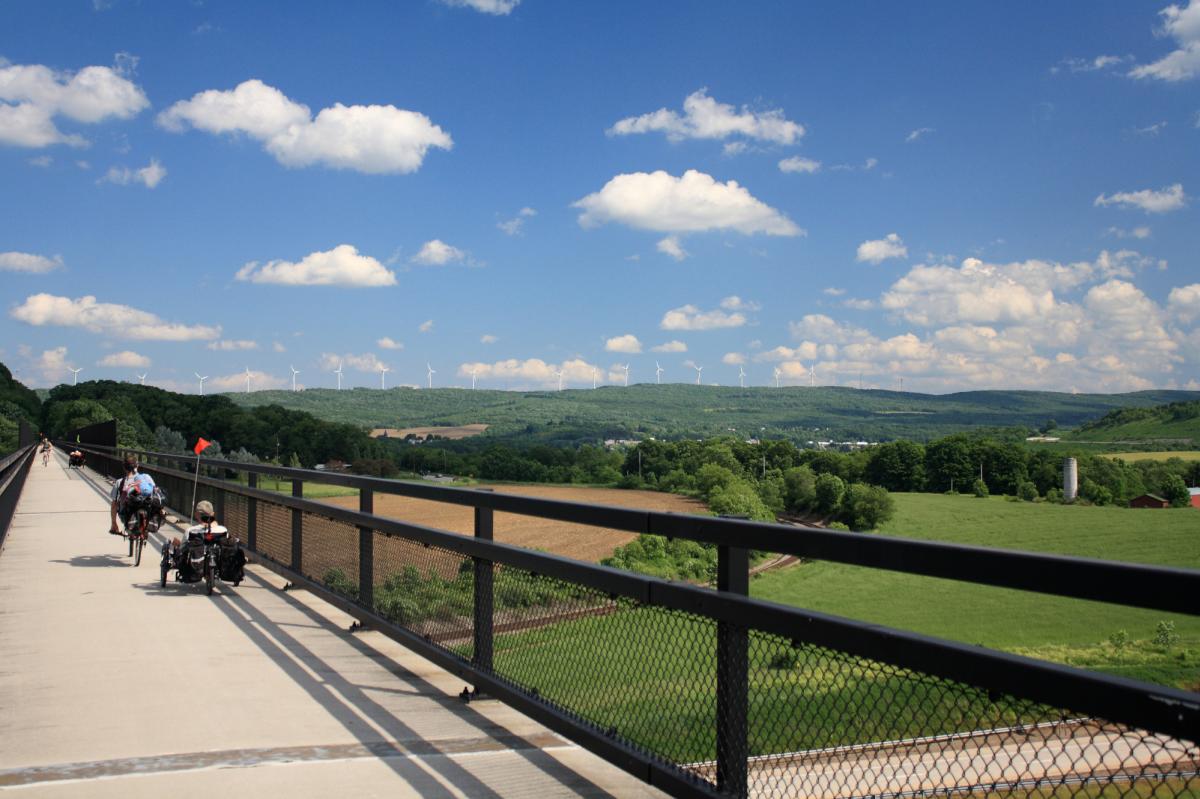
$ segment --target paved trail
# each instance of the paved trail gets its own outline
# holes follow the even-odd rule
[[[231,789],[251,795],[398,797],[649,797],[662,795],[498,702],[459,703],[461,681],[375,632],[347,634],[350,618],[305,592],[281,593],[276,575],[251,567],[238,589],[218,584],[219,596],[207,597],[199,586],[158,585],[158,539],[135,569],[123,540],[107,535],[106,483],[89,472],[70,471],[58,453],[47,467],[34,463],[0,561],[0,791],[33,797],[215,797]]]

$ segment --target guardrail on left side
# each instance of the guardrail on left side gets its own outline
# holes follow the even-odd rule
[[[2,550],[10,524],[36,449],[36,444],[30,444],[0,459],[0,550]]]

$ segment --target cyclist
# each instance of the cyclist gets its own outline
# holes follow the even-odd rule
[[[130,496],[134,494],[148,497],[152,495],[155,485],[151,476],[138,472],[138,462],[136,456],[129,454],[124,457],[125,476],[114,482],[111,494],[110,519],[110,534],[120,535],[121,531],[116,521],[119,513],[123,523],[127,522],[126,518],[130,509]]]
[[[42,445],[42,461],[44,467],[48,465],[51,449],[51,444],[49,439],[43,438]]]

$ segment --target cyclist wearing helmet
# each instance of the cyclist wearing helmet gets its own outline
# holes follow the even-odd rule
[[[139,473],[137,457],[129,453],[124,460],[125,476],[114,482],[111,494],[110,519],[110,534],[121,535],[117,522],[119,513],[123,523],[127,521],[127,516],[130,510],[130,495],[152,496],[155,486],[154,482],[150,475]]]

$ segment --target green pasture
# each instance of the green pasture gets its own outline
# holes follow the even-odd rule
[[[751,583],[753,597],[969,643],[997,648],[1163,683],[1195,688],[1200,681],[1200,618],[825,562],[814,562],[759,576]],[[895,494],[897,513],[879,534],[1200,569],[1200,509],[1153,510],[1011,502],[1001,498],[978,499],[967,495]],[[1161,621],[1173,622],[1179,640],[1166,647],[1152,643]],[[1123,630],[1129,643],[1115,647],[1109,639],[1121,640]]]

